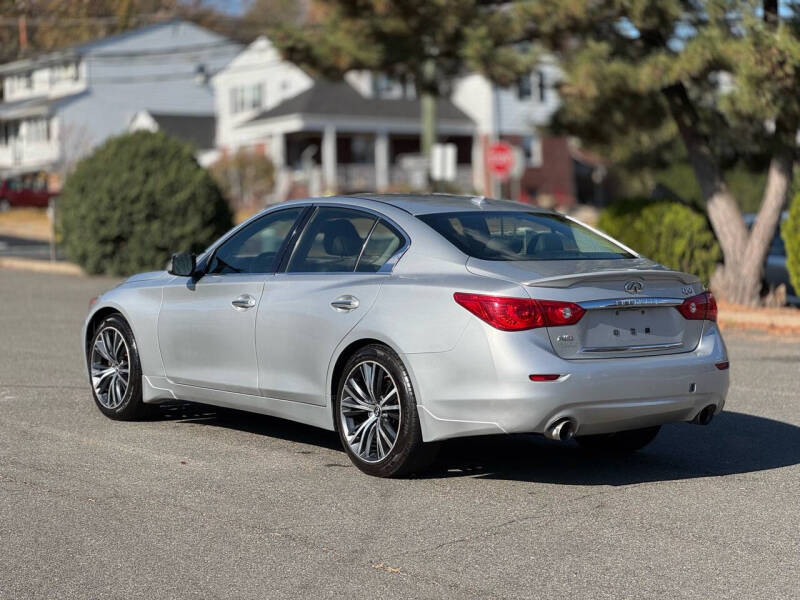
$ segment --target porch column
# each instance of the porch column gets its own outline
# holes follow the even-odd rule
[[[380,131],[376,134],[374,148],[375,178],[377,191],[384,191],[389,188],[390,179],[389,174],[389,139],[387,131]]]
[[[336,191],[337,187],[337,159],[336,136],[336,128],[332,125],[326,125],[324,129],[322,141],[322,165],[324,186],[326,191],[330,193]]]
[[[283,133],[275,133],[270,138],[269,156],[277,170],[285,166],[285,137]]]

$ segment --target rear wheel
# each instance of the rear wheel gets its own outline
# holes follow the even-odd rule
[[[147,407],[142,400],[141,369],[138,352],[133,334],[126,321],[120,315],[112,315],[101,322],[97,328],[88,349],[89,368],[94,400],[99,409],[108,417],[121,420],[132,420],[146,416]]]
[[[353,463],[366,474],[382,477],[396,477],[422,470],[435,458],[435,446],[423,443],[414,392],[407,372],[402,362],[390,348],[380,345],[370,345],[361,349],[347,361],[338,388],[334,404],[338,431],[343,445]]]
[[[660,426],[618,432],[607,434],[583,436],[576,437],[575,440],[584,448],[591,451],[613,454],[627,454],[632,453],[642,448],[651,443],[660,431]]]

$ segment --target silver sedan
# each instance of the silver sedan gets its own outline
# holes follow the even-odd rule
[[[104,415],[118,419],[138,419],[153,405],[179,399],[272,415],[337,431],[353,463],[369,475],[395,476],[423,469],[432,459],[439,439],[529,431],[606,452],[631,452],[651,442],[662,424],[680,422],[708,423],[723,407],[728,386],[728,357],[716,320],[716,301],[696,277],[657,265],[603,234],[568,217],[525,205],[489,199],[441,195],[365,195],[293,201],[271,207],[230,231],[200,255],[174,254],[166,271],[137,274],[95,300],[86,319],[81,340],[95,402]]]

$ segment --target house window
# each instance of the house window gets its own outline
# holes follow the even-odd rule
[[[79,63],[76,61],[68,61],[51,67],[50,76],[51,85],[57,83],[64,81],[78,81],[79,77]]]
[[[19,121],[9,121],[5,122],[0,122],[0,146],[9,146],[13,144],[18,137],[19,127]]]
[[[519,78],[517,84],[517,95],[519,100],[526,100],[531,98],[532,94],[532,79],[529,73]]]
[[[527,165],[533,167],[541,167],[543,163],[543,157],[541,139],[537,136],[524,136],[522,142],[523,151],[525,155]]]
[[[13,93],[22,90],[29,90],[33,88],[33,76],[31,72],[18,74],[12,76],[8,78],[8,92]]]
[[[24,89],[29,90],[33,88],[33,72],[28,72],[18,76],[18,85],[20,89]]]
[[[239,86],[235,87],[230,90],[230,97],[231,113],[235,114],[246,111],[261,108],[263,104],[264,96],[262,83],[245,86]]]
[[[547,85],[545,75],[543,71],[539,70],[537,73],[538,87],[538,96],[539,102],[543,103],[546,102],[547,92]]]
[[[50,120],[47,118],[36,118],[34,119],[30,119],[25,122],[25,138],[27,142],[42,142],[50,140]]]
[[[394,77],[381,73],[375,73],[372,78],[372,90],[374,98],[387,99],[415,99],[415,89],[406,78]]]

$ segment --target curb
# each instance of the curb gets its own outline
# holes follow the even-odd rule
[[[749,311],[730,311],[720,310],[718,320],[720,327],[724,330],[755,330],[775,334],[779,333],[784,334],[800,335],[800,310],[798,314],[772,313],[767,308],[765,312]]]
[[[4,268],[16,270],[21,270],[44,273],[51,273],[78,276],[84,275],[83,270],[77,265],[67,262],[55,262],[13,257],[0,257],[0,268]]]

